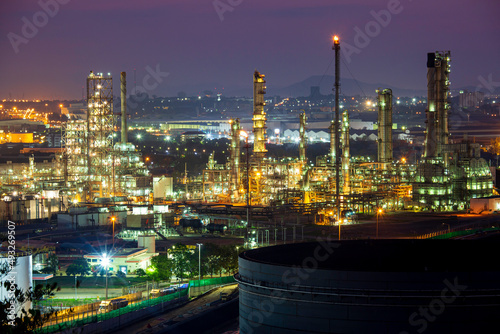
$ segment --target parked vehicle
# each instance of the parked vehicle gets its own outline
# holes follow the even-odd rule
[[[104,313],[119,309],[128,305],[128,300],[124,298],[119,298],[115,299],[103,301],[100,304],[98,312],[100,313]]]
[[[160,297],[163,296],[174,293],[178,290],[177,289],[176,287],[167,287],[169,288],[153,289],[151,291],[151,297],[154,298]]]

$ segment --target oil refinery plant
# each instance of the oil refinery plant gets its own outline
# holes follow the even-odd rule
[[[269,158],[267,149],[266,82],[264,74],[255,71],[253,75],[253,135],[242,130],[239,118],[230,119],[230,147],[227,162],[219,164],[212,155],[200,178],[200,188],[185,192],[180,200],[199,199],[201,203],[222,203],[269,213],[288,210],[298,213],[312,213],[319,218],[314,222],[335,223],[341,220],[348,221],[353,213],[374,214],[379,207],[391,212],[406,209],[442,211],[463,210],[468,208],[470,199],[492,196],[494,192],[492,178],[488,165],[480,156],[480,146],[465,138],[460,142],[449,142],[450,51],[439,51],[428,54],[427,65],[428,106],[426,111],[425,152],[419,163],[411,164],[404,159],[395,160],[393,153],[393,97],[391,89],[377,89],[377,162],[351,156],[349,110],[340,105],[340,40],[335,36],[333,43],[335,62],[334,107],[329,128],[330,149],[311,163],[306,157],[307,145],[307,117],[305,112],[300,114],[298,157]],[[111,75],[89,72],[86,83],[86,119],[69,119],[63,127],[62,148],[57,152],[52,168],[38,168],[33,160],[23,171],[22,176],[15,178],[2,176],[1,183],[4,189],[10,189],[12,198],[18,194],[40,196],[47,202],[41,204],[48,208],[40,217],[50,217],[51,212],[67,210],[72,204],[116,203],[168,204],[164,191],[155,196],[155,188],[164,186],[165,180],[154,179],[145,164],[138,149],[128,141],[126,74],[121,72],[121,106],[119,112],[115,112],[113,97],[113,80]],[[12,213],[3,216],[10,219],[16,210],[13,205],[4,210]],[[185,172],[184,179],[173,179],[173,184],[187,184]],[[121,140],[115,139],[115,132],[121,128]],[[116,124],[119,117],[121,125]]]

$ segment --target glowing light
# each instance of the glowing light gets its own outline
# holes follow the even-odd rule
[[[333,40],[334,44],[339,44],[339,38],[336,34],[334,37],[333,35]]]
[[[101,260],[102,266],[106,268],[106,270],[110,262],[109,257],[108,259],[106,254],[103,254],[103,256]]]

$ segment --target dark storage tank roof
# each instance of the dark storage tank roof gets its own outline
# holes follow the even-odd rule
[[[355,271],[406,272],[420,272],[473,271],[500,271],[500,262],[496,257],[500,252],[500,234],[492,237],[478,240],[423,240],[409,239],[387,240],[357,240],[312,242],[282,245],[256,249],[243,252],[240,257],[252,261],[275,265],[290,266],[310,266],[311,257],[320,269]]]

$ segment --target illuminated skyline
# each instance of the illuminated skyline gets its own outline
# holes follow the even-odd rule
[[[487,79],[491,73],[493,82],[500,82],[500,72],[492,63],[500,54],[500,47],[496,42],[500,24],[496,18],[499,6],[494,2],[440,1],[438,5],[431,1],[403,1],[398,5],[393,1],[343,0],[328,5],[323,1],[231,1],[236,5],[216,10],[213,4],[229,3],[225,0],[188,2],[179,0],[162,1],[154,0],[141,2],[124,0],[95,1],[72,1],[59,5],[58,12],[38,28],[38,32],[18,45],[16,54],[7,34],[12,33],[22,37],[23,16],[33,23],[33,16],[42,10],[36,1],[2,1],[0,13],[1,55],[0,68],[0,96],[18,98],[57,98],[81,98],[82,78],[90,71],[109,71],[118,78],[120,71],[128,71],[131,85],[135,68],[138,85],[146,73],[146,67],[159,68],[170,75],[149,93],[163,96],[174,95],[185,86],[194,90],[239,89],[252,96],[247,73],[257,68],[267,75],[270,95],[273,87],[285,87],[313,75],[323,75],[332,60],[331,35],[340,35],[345,52],[348,45],[357,46],[359,53],[353,52],[349,68],[356,80],[381,83],[412,89],[425,89],[425,77],[420,70],[424,52],[431,50],[453,50],[453,88],[481,85],[480,77]],[[375,31],[366,46],[355,42],[356,26],[364,32],[367,24]],[[378,33],[374,13],[391,8],[390,22],[381,15]],[[342,77],[350,77],[343,63]]]

